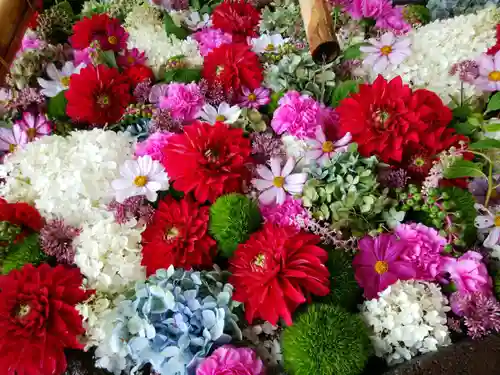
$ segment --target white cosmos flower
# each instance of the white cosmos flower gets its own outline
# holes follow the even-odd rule
[[[484,213],[484,215],[478,215],[475,219],[475,225],[483,235],[487,235],[483,243],[484,246],[488,248],[494,248],[500,244],[500,206],[496,206],[490,210],[480,204],[476,204],[475,207],[477,211]]]
[[[212,26],[212,22],[209,14],[205,13],[201,17],[199,12],[193,10],[185,20],[185,22],[189,29],[190,29],[194,31],[207,27],[211,27]]]
[[[154,202],[157,198],[157,192],[163,190],[167,190],[169,186],[169,178],[162,165],[157,161],[152,159],[149,155],[139,157],[135,160],[128,160],[121,166],[120,171],[122,178],[113,181],[112,186],[116,192],[116,199],[119,203],[123,203],[126,199],[135,196],[145,196],[150,201]]]
[[[47,74],[51,80],[47,80],[42,78],[37,79],[39,84],[42,88],[41,93],[48,97],[54,97],[62,91],[69,89],[70,78],[72,74],[78,74],[85,64],[81,64],[76,67],[74,66],[73,62],[69,61],[64,64],[61,70],[58,70],[53,63],[48,64],[46,70]]]
[[[217,109],[213,106],[209,104],[205,104],[197,115],[204,120],[214,125],[218,121],[227,123],[232,124],[237,121],[241,113],[240,107],[236,105],[232,106],[225,102],[219,104]]]
[[[276,53],[279,51],[279,47],[285,44],[289,40],[284,38],[279,34],[275,34],[271,35],[267,34],[263,34],[258,38],[254,38],[251,40],[252,50],[253,51],[258,54],[267,53]]]

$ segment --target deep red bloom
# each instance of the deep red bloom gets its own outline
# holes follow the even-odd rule
[[[115,18],[111,18],[105,13],[101,14],[94,14],[91,18],[85,17],[81,20],[75,23],[73,27],[73,34],[69,39],[73,48],[81,50],[89,47],[92,42],[97,41],[101,50],[111,50],[118,52],[125,48],[128,37],[128,34],[122,26],[119,20]]]
[[[260,87],[263,77],[261,64],[257,55],[245,44],[224,44],[219,47],[214,49],[205,57],[202,75],[212,87],[217,82],[221,83],[226,91],[240,92],[242,87],[253,89]]]
[[[403,84],[401,77],[397,77],[388,82],[380,75],[373,84],[362,84],[358,94],[353,94],[342,101],[336,110],[339,115],[339,124],[344,133],[348,132],[352,134],[354,142],[358,143],[360,153],[364,156],[376,155],[382,161],[389,164],[399,163],[422,151],[432,156],[448,148],[459,140],[453,129],[447,127],[452,118],[452,112],[437,95],[430,91],[423,89],[412,91],[409,86]]]
[[[69,90],[66,91],[65,96],[68,101],[66,110],[69,117],[78,122],[87,122],[93,124],[102,125],[118,121],[131,101],[130,88],[127,77],[120,74],[118,70],[114,68],[109,68],[103,64],[96,67],[89,65],[81,70],[79,74],[75,74],[71,77]]]
[[[261,16],[259,11],[246,0],[225,0],[217,6],[216,6],[212,13],[212,22],[214,27],[233,35],[233,41],[238,41],[245,42],[247,37],[258,37],[258,26]]]
[[[496,44],[492,47],[488,49],[487,54],[490,55],[495,55],[499,50],[500,52],[500,24],[497,24],[496,29]]]
[[[209,218],[209,206],[201,206],[187,196],[178,202],[169,196],[164,200],[159,202],[158,208],[155,212],[152,221],[142,234],[143,246],[142,252],[143,256],[142,263],[146,268],[148,276],[155,273],[158,269],[167,268],[171,265],[187,269],[211,266],[216,252],[216,242],[207,233]]]
[[[154,80],[154,74],[151,68],[145,65],[140,64],[136,64],[124,70],[124,74],[128,79],[130,83],[134,88],[140,83],[148,79]]]
[[[283,318],[286,324],[292,324],[292,313],[301,304],[307,301],[311,294],[325,297],[329,292],[329,271],[323,263],[327,261],[327,252],[316,245],[320,242],[320,238],[315,235],[303,232],[296,232],[295,228],[287,227],[278,227],[267,223],[260,232],[253,233],[247,242],[239,245],[230,262],[230,283],[236,288],[232,299],[245,303],[245,312],[246,318],[249,323],[258,318],[268,321],[273,325],[277,323],[279,318]]]
[[[5,201],[0,203],[0,221],[5,221],[15,225],[19,226],[23,229],[28,229],[37,232],[41,230],[44,224],[43,219],[38,211],[38,210],[26,203],[8,203]]]
[[[0,373],[4,375],[60,375],[66,370],[65,348],[82,349],[83,345],[79,343],[77,337],[86,332],[82,326],[82,319],[75,307],[79,303],[83,302],[92,294],[81,289],[82,281],[82,276],[77,268],[69,268],[60,265],[54,268],[44,264],[38,267],[29,264],[18,270],[14,270],[5,276],[0,276]]]
[[[168,141],[168,145],[163,150],[165,158],[164,165],[169,176],[174,181],[173,186],[176,190],[186,193],[193,192],[196,199],[202,203],[206,201],[214,202],[220,196],[227,193],[242,191],[242,184],[249,179],[249,172],[246,166],[250,161],[251,148],[249,139],[243,136],[243,130],[230,127],[223,123],[219,122],[214,125],[198,122],[184,128],[184,133],[171,136]]]
[[[38,21],[39,13],[38,11],[34,11],[27,24],[27,27],[33,30],[38,26]]]

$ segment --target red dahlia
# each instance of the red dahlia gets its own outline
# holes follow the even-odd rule
[[[37,210],[33,207],[26,203],[7,203],[5,200],[0,203],[0,222],[3,221],[16,225],[24,229],[28,229],[37,232],[41,230],[44,224],[43,219]]]
[[[364,84],[360,86],[359,92],[341,101],[336,111],[339,115],[339,123],[342,131],[352,133],[353,141],[359,144],[359,152],[364,156],[376,155],[382,161],[390,164],[399,163],[417,153],[422,151],[432,156],[448,148],[458,141],[459,137],[455,133],[453,129],[447,127],[452,118],[451,110],[447,107],[437,95],[430,91],[422,89],[412,91],[408,86],[403,84],[401,77],[397,77],[388,82],[380,75],[373,84]]]
[[[203,76],[208,82],[211,87],[218,83],[222,84],[226,91],[240,92],[242,87],[253,89],[260,87],[263,78],[261,65],[258,56],[250,50],[249,46],[244,44],[224,44],[219,47],[212,50],[205,58],[202,72]]]
[[[247,37],[258,37],[258,26],[261,17],[259,11],[246,0],[225,0],[214,9],[212,13],[212,22],[214,27],[222,30],[233,35],[233,41],[238,41],[245,42]]]
[[[256,317],[270,322],[273,326],[281,317],[288,325],[292,324],[292,314],[295,309],[310,298],[310,294],[324,296],[329,293],[329,271],[323,263],[327,261],[327,252],[316,245],[321,239],[317,236],[303,232],[296,232],[295,228],[274,226],[267,223],[262,230],[253,234],[247,242],[239,245],[230,261],[231,283],[235,288],[233,296],[234,300],[244,303],[246,319],[250,324]]]
[[[212,265],[212,259],[215,255],[216,249],[216,243],[207,233],[209,218],[209,206],[201,206],[187,196],[180,201],[176,201],[172,197],[168,197],[164,200],[159,202],[158,208],[155,212],[152,221],[142,234],[143,248],[143,256],[142,263],[146,268],[148,276],[155,273],[158,269],[167,268],[171,265],[188,269],[195,267],[208,267]]]
[[[73,34],[69,39],[71,44],[74,49],[82,50],[90,46],[92,42],[98,42],[99,46],[102,50],[111,50],[118,52],[126,48],[126,43],[128,38],[128,34],[122,26],[119,20],[115,18],[110,18],[107,14],[103,13],[104,14],[94,14],[91,18],[85,17],[81,20],[75,23],[73,27]]]
[[[90,293],[81,289],[82,277],[78,269],[65,267],[60,265],[54,268],[44,264],[38,267],[28,264],[20,270],[11,271],[8,275],[0,277],[0,373],[4,375],[60,375],[66,370],[65,348],[82,349],[83,345],[79,343],[77,337],[85,332],[82,326],[82,319],[75,307],[76,304],[83,302],[89,297]]]
[[[177,190],[185,193],[194,192],[195,198],[202,203],[206,201],[214,202],[219,196],[228,193],[241,191],[243,182],[249,179],[249,172],[246,166],[250,160],[251,147],[249,139],[244,137],[242,129],[231,128],[226,124],[219,122],[214,125],[207,123],[198,122],[184,128],[184,133],[171,136],[168,142],[168,146],[164,148],[164,163],[167,173],[174,182],[173,187]]]
[[[130,84],[134,88],[140,83],[148,79],[154,80],[154,74],[151,68],[145,65],[140,64],[136,64],[131,66],[124,70],[124,74],[128,79]]]
[[[87,122],[92,124],[101,125],[118,121],[131,101],[130,88],[127,77],[120,74],[118,70],[114,68],[109,68],[103,64],[96,67],[89,65],[81,70],[79,74],[75,74],[71,77],[69,90],[64,94],[68,102],[66,110],[69,117],[78,122]]]

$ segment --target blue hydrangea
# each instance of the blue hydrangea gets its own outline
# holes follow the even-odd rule
[[[228,275],[217,268],[213,271],[188,271],[171,267],[167,270],[160,270],[145,282],[137,283],[133,296],[121,302],[107,318],[106,339],[96,350],[97,364],[118,375],[123,370],[129,370],[133,373],[150,362],[153,370],[162,375],[185,375],[193,374],[197,365],[201,359],[207,356],[213,347],[230,342],[233,338],[241,339],[241,332],[238,327],[236,315],[231,312],[236,305],[232,300],[233,285],[224,282]]]

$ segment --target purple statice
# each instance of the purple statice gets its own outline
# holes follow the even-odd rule
[[[285,158],[286,155],[283,146],[281,139],[277,137],[270,133],[252,133],[251,135],[252,155],[257,164],[264,164],[273,157],[281,157]]]
[[[477,203],[484,205],[489,185],[487,179],[483,177],[484,178],[475,178],[469,183],[468,188],[469,192],[473,195]],[[496,175],[498,176],[494,176],[492,183],[496,188],[492,190],[492,193],[490,197],[489,205],[496,205],[500,204],[500,176]]]
[[[232,38],[231,34],[225,32],[220,29],[216,28],[209,27],[201,30],[193,34],[192,35],[193,39],[197,41],[199,46],[200,54],[205,57],[214,49],[224,44],[228,44],[232,42]]]
[[[470,293],[464,293],[454,292],[450,298],[451,305],[455,306],[454,311],[456,314],[464,318],[464,323],[467,328],[467,334],[474,339],[478,339],[491,333],[500,331],[500,303],[491,295],[480,292]]]
[[[231,89],[226,91],[222,83],[217,81],[210,85],[205,79],[201,79],[199,83],[200,91],[204,95],[206,103],[207,103],[215,107],[224,102],[229,103],[233,102],[234,93]]]
[[[152,83],[150,78],[147,79],[137,84],[133,92],[134,97],[139,104],[145,104],[149,101],[149,97],[151,90]]]
[[[178,133],[182,132],[182,124],[177,120],[172,118],[171,111],[168,109],[155,109],[152,116],[150,123],[149,129],[150,133],[161,132],[165,132]]]
[[[453,64],[449,72],[449,74],[453,76],[458,73],[458,75],[461,81],[472,84],[479,76],[479,66],[476,61],[472,60],[465,60],[458,63]]]
[[[402,188],[406,187],[409,178],[405,169],[400,168],[398,169],[386,168],[379,171],[378,179],[382,186],[390,188]]]
[[[141,224],[146,224],[150,223],[153,217],[154,212],[154,208],[148,204],[143,196],[135,196],[126,199],[122,204],[114,200],[107,207],[109,211],[113,212],[115,219],[117,223],[122,224],[132,219],[137,219]]]
[[[74,238],[79,235],[80,231],[76,228],[65,224],[63,220],[58,219],[50,221],[44,226],[40,232],[40,243],[44,253],[55,258],[58,263],[67,264],[73,264],[76,251],[73,242]]]
[[[260,87],[254,90],[251,90],[245,87],[242,88],[242,93],[239,98],[239,105],[242,107],[257,109],[261,106],[268,104],[270,101],[270,90],[266,89],[267,88]]]
[[[273,203],[269,205],[260,204],[259,207],[265,222],[269,222],[279,226],[290,226],[294,228],[299,232],[305,222],[307,224],[309,217],[309,212],[302,206],[302,200],[291,197],[287,197],[283,204],[279,205]],[[300,220],[296,220],[298,216]]]
[[[28,87],[18,91],[13,94],[10,100],[7,105],[7,109],[16,109],[21,111],[25,111],[33,107],[37,107],[45,103],[45,96],[37,89]]]

